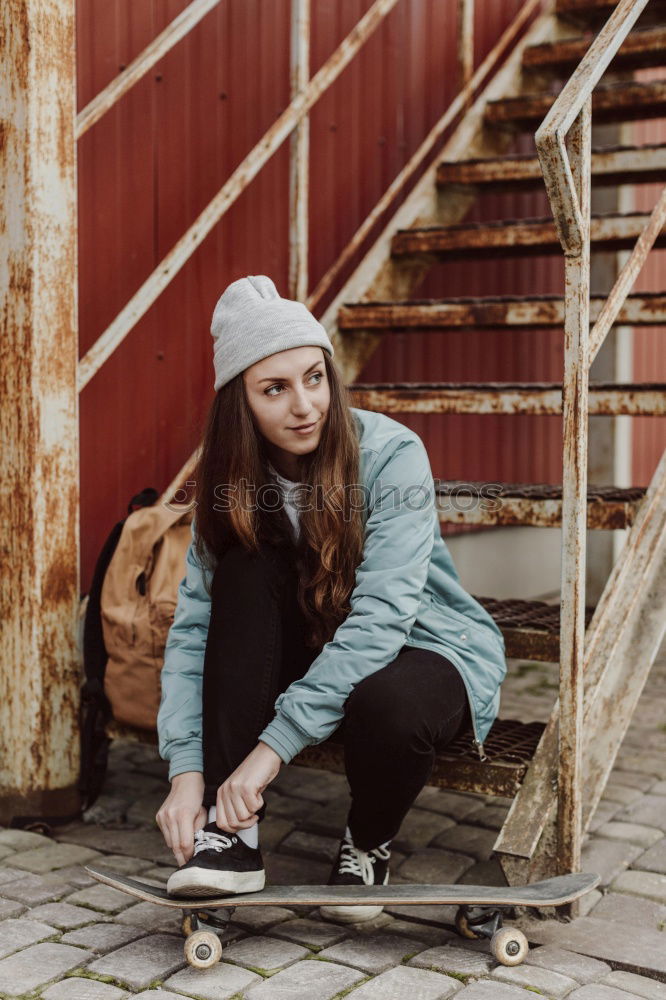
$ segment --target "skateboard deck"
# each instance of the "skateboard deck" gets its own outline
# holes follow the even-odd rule
[[[186,937],[184,949],[187,961],[193,968],[204,969],[212,967],[222,957],[222,943],[214,928],[223,924],[211,911],[222,908],[229,910],[227,921],[233,908],[247,906],[362,906],[370,903],[386,905],[458,904],[455,927],[464,938],[489,938],[492,955],[502,964],[511,966],[521,964],[528,952],[528,941],[520,930],[502,926],[502,909],[515,906],[559,906],[573,901],[596,886],[601,878],[597,874],[581,873],[559,876],[520,887],[503,887],[468,885],[434,885],[412,884],[370,886],[286,885],[270,886],[258,892],[209,897],[178,897],[169,895],[165,888],[94,865],[87,865],[84,869],[97,880],[142,900],[183,911],[182,930]]]
[[[169,907],[192,910],[265,905],[279,906],[302,905],[367,905],[371,903],[389,905],[449,904],[471,906],[558,906],[573,901],[596,886],[601,876],[591,873],[578,873],[560,876],[518,887],[500,887],[457,884],[449,885],[406,884],[377,886],[279,885],[271,886],[257,892],[213,897],[178,897],[169,895],[164,887],[158,886],[94,865],[89,865],[84,868],[90,875],[101,882],[141,899]]]

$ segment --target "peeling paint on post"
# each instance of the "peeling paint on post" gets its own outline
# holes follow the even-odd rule
[[[589,359],[590,194],[591,118],[592,99],[588,96],[570,131],[572,174],[583,230],[579,248],[565,255],[565,301],[563,409],[563,475],[560,639],[560,701],[557,850],[558,872],[563,873],[580,871],[582,839],[582,775],[583,661],[585,638],[585,579],[587,514],[584,499],[587,495]]]
[[[3,252],[0,261],[0,298],[3,312],[0,375],[0,462],[3,501],[0,522],[0,636],[0,823],[27,816],[57,817],[72,814],[77,809],[79,667],[76,643],[79,590],[79,523],[77,349],[77,249],[75,114],[75,0],[5,0],[0,9],[0,115],[4,131],[0,176]]]

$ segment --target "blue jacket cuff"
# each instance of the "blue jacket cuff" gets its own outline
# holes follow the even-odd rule
[[[281,758],[285,764],[289,763],[297,754],[309,744],[310,740],[302,731],[292,724],[286,716],[278,712],[274,718],[263,731],[258,738],[272,748]]]
[[[182,747],[174,748],[171,753],[168,777],[170,780],[178,774],[190,771],[196,771],[203,772],[203,754],[201,744],[190,742]]]

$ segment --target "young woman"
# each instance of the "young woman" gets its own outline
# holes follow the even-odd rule
[[[435,753],[467,727],[482,757],[484,739],[496,716],[506,667],[502,633],[483,607],[464,590],[441,534],[428,455],[419,435],[386,415],[353,407],[332,359],[333,348],[324,328],[301,303],[281,298],[271,280],[261,274],[234,281],[219,299],[212,320],[216,396],[209,413],[196,479],[196,506],[186,568],[165,650],[158,726],[160,754],[170,762],[171,791],[155,818],[179,865],[167,884],[170,893],[195,896],[260,890],[266,883],[257,830],[265,811],[263,792],[280,771],[305,747],[335,735],[342,740],[352,806],[328,884],[386,884],[389,873],[390,842],[431,771]],[[372,919],[382,907],[322,907],[322,916],[342,920]]]

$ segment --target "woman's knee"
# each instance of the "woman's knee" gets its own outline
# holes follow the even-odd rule
[[[402,688],[397,677],[388,672],[380,670],[360,681],[345,703],[345,720],[347,728],[352,731],[359,731],[385,743],[403,744],[412,740],[419,732],[422,720]]]
[[[355,688],[345,704],[345,723],[352,733],[374,738],[392,746],[408,746],[425,752],[441,741],[446,742],[456,735],[469,716],[465,686],[455,666],[441,657],[419,649],[403,650],[391,664],[363,679]]]

